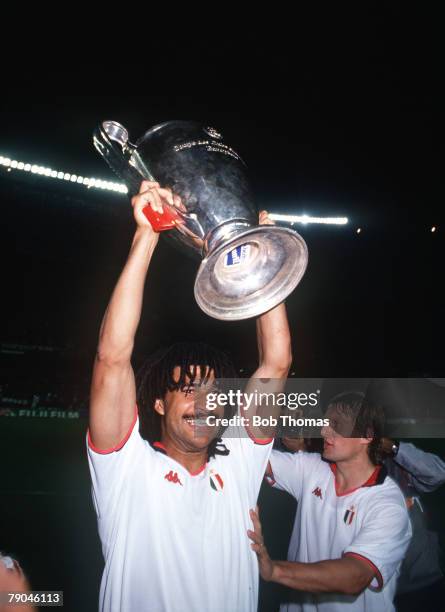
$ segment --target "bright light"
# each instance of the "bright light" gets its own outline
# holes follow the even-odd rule
[[[432,226],[434,227],[431,227],[431,231],[433,234],[436,230],[436,226]]]
[[[302,223],[303,225],[310,224],[321,224],[344,225],[348,223],[348,217],[318,217],[310,216],[306,214],[302,215],[290,215],[271,213],[269,216],[271,220],[287,222],[292,224],[295,223]]]
[[[9,171],[13,170],[18,172],[23,171],[32,173],[42,175],[55,180],[63,180],[82,185],[88,189],[92,188],[116,192],[124,194],[128,194],[128,189],[125,184],[93,178],[86,178],[60,170],[55,170],[35,164],[17,161],[0,155],[0,166],[6,167]],[[349,222],[347,217],[314,217],[306,214],[302,215],[269,214],[271,220],[282,221],[292,224],[296,223],[309,224],[318,224],[345,225]]]
[[[362,229],[361,228],[357,228],[356,233],[359,234],[361,233]]]
[[[66,172],[45,167],[35,164],[26,163],[21,161],[13,160],[4,156],[0,156],[0,166],[4,166],[10,173],[11,170],[29,172],[57,180],[63,180],[82,185],[88,188],[94,187],[99,189],[122,193],[129,193],[125,184],[97,179],[87,178]]]

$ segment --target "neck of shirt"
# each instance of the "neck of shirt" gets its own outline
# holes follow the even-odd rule
[[[161,442],[155,442],[152,446],[162,451],[170,458],[178,463],[189,472],[189,474],[193,476],[197,475],[203,471],[207,463],[207,449],[197,452],[188,452],[179,450],[165,439]]]
[[[362,487],[373,486],[377,481],[382,466],[375,466],[371,464],[368,464],[365,469],[357,470],[356,465],[353,470],[348,470],[348,466],[332,463],[330,465],[334,475],[336,493],[339,497],[350,493]]]

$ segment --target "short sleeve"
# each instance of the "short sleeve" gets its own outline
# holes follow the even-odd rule
[[[412,533],[408,514],[400,493],[400,504],[396,499],[387,501],[381,496],[375,500],[373,506],[368,511],[363,521],[362,527],[352,542],[345,550],[343,555],[361,558],[372,566],[375,572],[375,576],[371,583],[370,588],[382,589],[396,572],[403,559],[409,544]]]
[[[313,472],[322,462],[320,455],[316,453],[297,452],[295,453],[283,452],[275,450],[271,452],[270,462],[273,475],[272,479],[268,479],[270,484],[276,488],[286,491],[298,500],[301,496],[305,472]]]
[[[267,466],[273,445],[273,439],[256,439],[248,435],[246,430],[242,427],[232,427],[225,431],[223,438],[223,442],[229,450],[240,471],[244,471],[249,492],[249,497],[252,508],[256,503]]]
[[[116,447],[106,450],[99,450],[93,446],[88,430],[86,440],[88,461],[92,484],[93,500],[96,512],[99,518],[115,504],[128,477],[131,469],[138,465],[142,456],[147,450],[147,444],[139,434],[139,421],[136,410],[135,417],[131,427],[124,439]]]

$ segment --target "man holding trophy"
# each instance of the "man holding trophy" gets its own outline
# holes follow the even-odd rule
[[[252,379],[274,379],[283,385],[291,363],[291,344],[284,299],[300,280],[306,265],[307,254],[304,242],[294,231],[270,226],[265,212],[257,226],[239,159],[233,150],[221,143],[219,133],[207,127],[203,136],[195,134],[202,128],[188,122],[172,122],[150,129],[136,147],[129,144],[124,128],[113,122],[104,122],[95,137],[96,147],[128,185],[137,227],[128,258],[113,293],[102,322],[92,381],[88,451],[94,502],[105,563],[100,592],[100,611],[127,612],[181,611],[256,612],[258,597],[258,565],[245,534],[250,527],[249,509],[255,506],[273,442],[251,427],[245,436],[219,438],[220,430],[206,425],[197,397],[200,385],[211,386],[216,379],[234,377],[234,371],[226,355],[202,343],[179,344],[158,353],[145,363],[138,390],[130,359],[142,309],[145,279],[160,234],[153,228],[173,227],[182,242],[200,251],[203,258],[195,286],[195,297],[203,310],[218,319],[233,320],[257,316],[259,365]],[[221,211],[221,201],[227,202],[227,211]]]

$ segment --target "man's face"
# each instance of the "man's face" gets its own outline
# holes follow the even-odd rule
[[[192,384],[187,376],[186,383],[182,389],[167,392],[163,400],[157,400],[155,408],[163,417],[163,432],[180,448],[187,451],[195,451],[205,449],[218,434],[220,428],[206,424],[206,418],[213,415],[217,417],[223,417],[223,410],[220,406],[213,410],[207,410],[206,405],[206,395],[211,392],[215,379],[213,370],[208,373],[208,369],[202,373],[197,365],[195,379]],[[173,377],[175,381],[180,381],[180,367],[176,366],[173,371]],[[207,377],[205,384],[200,382]]]
[[[323,451],[323,457],[330,461],[336,462],[348,460],[358,457],[364,453],[367,454],[367,445],[370,441],[365,438],[352,437],[355,425],[355,416],[346,414],[338,408],[334,407],[328,407],[325,417],[329,419],[330,425],[322,427],[321,434],[324,440]]]

